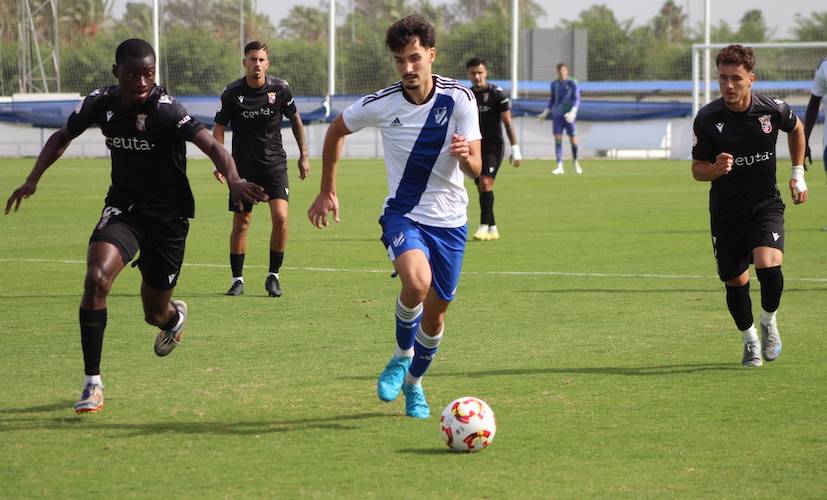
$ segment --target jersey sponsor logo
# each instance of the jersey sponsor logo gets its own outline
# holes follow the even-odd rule
[[[780,237],[780,234],[775,232],[770,233],[772,234],[774,241],[778,241]]]
[[[112,150],[139,151],[154,151],[155,145],[147,140],[135,137],[107,137],[105,143]]]
[[[770,115],[763,115],[757,118],[760,123],[762,130],[764,133],[768,134],[772,132],[772,128],[771,119]]]
[[[403,125],[397,116],[391,123],[390,126],[393,127],[402,127]]]
[[[275,115],[276,111],[266,107],[264,107],[257,110],[247,110],[241,111],[241,115],[243,118],[252,119],[256,118],[260,116],[268,116]]]
[[[720,122],[717,123],[715,123],[715,125],[720,134],[721,132],[722,134],[723,126],[724,128],[724,123]]]
[[[136,129],[140,132],[145,132],[146,130],[146,121],[147,115],[145,114],[138,114],[136,117]]]
[[[106,121],[109,122],[113,116],[114,114],[114,112],[110,110],[107,110],[105,114],[106,114]]]
[[[274,92],[267,92],[268,103],[271,104],[275,104],[276,98],[276,93]]]
[[[243,95],[239,95],[238,97],[239,103],[243,103],[244,99],[244,96]]]
[[[774,153],[766,151],[767,152],[760,152],[753,155],[741,156],[734,158],[733,162],[735,166],[751,166],[757,163],[761,163],[769,161]]]
[[[161,95],[158,100],[158,103],[163,104],[171,104],[172,100],[170,96],[168,95]]]
[[[399,234],[393,237],[392,241],[392,245],[397,248],[404,243],[405,239],[404,233],[400,232]]]
[[[434,112],[434,116],[435,122],[440,126],[444,126],[448,119],[448,111],[447,107],[443,106],[441,107],[435,108]]]
[[[179,120],[176,124],[176,127],[180,129],[181,127],[192,120],[191,116],[189,115],[185,115],[184,117]]]
[[[490,106],[486,105],[478,105],[478,109],[481,113],[490,111],[491,110]]]

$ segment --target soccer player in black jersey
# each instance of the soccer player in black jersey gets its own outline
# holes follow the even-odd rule
[[[229,123],[233,129],[232,153],[241,176],[263,186],[269,198],[272,226],[269,247],[269,273],[265,280],[265,289],[270,296],[277,297],[282,295],[278,273],[283,261],[287,238],[289,190],[286,155],[282,145],[281,128],[283,115],[288,118],[300,151],[298,163],[300,180],[306,179],[310,167],[305,142],[304,126],[295,105],[289,85],[286,81],[267,75],[269,64],[269,50],[263,42],[255,41],[246,44],[243,62],[246,72],[245,77],[230,83],[222,93],[220,107],[215,116],[214,137],[223,145],[225,128]],[[230,210],[234,212],[230,243],[230,264],[233,277],[227,295],[241,295],[244,291],[243,268],[246,251],[247,235],[251,219],[251,203],[239,209],[230,203]],[[221,172],[214,172],[217,179],[222,182]]]
[[[780,355],[782,345],[777,326],[776,316],[783,288],[782,264],[784,241],[784,205],[776,185],[776,141],[779,129],[786,132],[793,166],[789,184],[794,204],[808,200],[803,166],[805,146],[803,126],[784,101],[752,92],[754,56],[750,48],[732,44],[719,52],[716,59],[721,97],[702,107],[695,119],[692,169],[693,177],[699,181],[711,181],[709,200],[713,249],[720,279],[725,282],[727,305],[737,327],[742,333],[744,348],[742,362],[743,366],[761,366],[763,358],[770,362]],[[755,329],[749,290],[749,266],[752,262],[761,288],[760,343]]]
[[[191,141],[204,151],[227,179],[232,198],[238,204],[268,199],[260,186],[245,182],[238,176],[232,157],[212,137],[202,124],[196,120],[160,86],[155,85],[155,52],[145,40],[129,39],[117,46],[113,68],[118,85],[96,89],[79,103],[63,128],[52,134],[40,153],[28,178],[8,199],[5,212],[19,208],[22,200],[34,194],[41,176],[62,155],[73,139],[93,125],[100,126],[112,158],[111,183],[101,218],[92,232],[87,255],[87,270],[79,315],[86,378],[82,395],[74,407],[77,413],[96,412],[103,407],[103,386],[100,374],[100,363],[104,331],[107,320],[107,297],[115,278],[140,249],[138,266],[142,275],[141,296],[146,322],[160,328],[154,347],[157,356],[168,355],[181,339],[187,312],[187,305],[181,300],[170,300],[180,272],[189,225],[188,219],[194,217],[194,201],[186,174],[186,140]]]
[[[504,148],[501,125],[504,125],[511,147],[510,162],[517,168],[521,163],[521,152],[511,125],[510,101],[502,88],[487,82],[488,74],[487,64],[484,59],[475,57],[467,61],[466,66],[479,111],[479,121],[482,138],[482,174],[474,180],[478,188],[481,214],[479,227],[473,236],[473,239],[482,241],[499,239],[493,210],[494,202],[493,188],[495,179],[504,155]]]

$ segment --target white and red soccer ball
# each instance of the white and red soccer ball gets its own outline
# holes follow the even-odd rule
[[[440,431],[443,439],[452,451],[461,452],[477,452],[483,450],[491,444],[496,434],[496,422],[494,414],[490,407],[483,400],[468,396],[456,399],[447,405],[440,417]]]

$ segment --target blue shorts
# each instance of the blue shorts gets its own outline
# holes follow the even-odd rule
[[[564,116],[560,115],[561,116],[553,116],[552,121],[553,135],[562,135],[564,130],[570,137],[576,135],[576,124],[567,122]]]
[[[442,300],[449,301],[453,300],[458,285],[467,237],[467,225],[456,228],[445,228],[422,225],[403,216],[385,214],[379,220],[383,233],[381,239],[387,250],[392,262],[399,256],[408,250],[419,249],[424,253],[430,264],[432,273],[432,286]]]

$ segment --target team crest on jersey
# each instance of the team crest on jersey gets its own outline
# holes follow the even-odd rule
[[[758,118],[761,125],[762,131],[767,134],[772,133],[772,128],[771,119],[770,115],[763,115]]]
[[[145,114],[138,114],[136,117],[136,127],[137,131],[141,132],[145,132],[146,130],[146,121],[147,115]]]
[[[434,113],[435,122],[440,126],[444,125],[447,121],[447,115],[448,109],[444,106],[435,108]]]
[[[276,93],[274,92],[269,92],[267,93],[268,103],[271,104],[275,104],[276,100]]]

